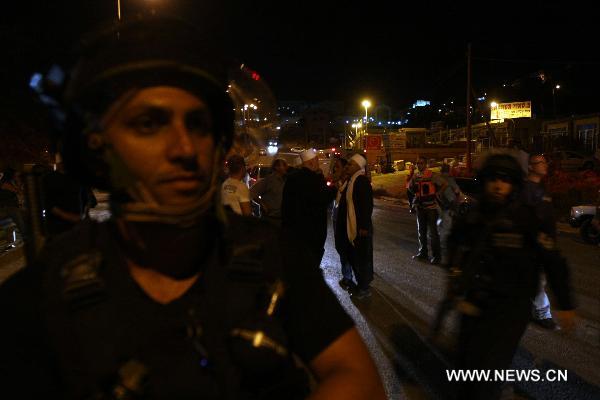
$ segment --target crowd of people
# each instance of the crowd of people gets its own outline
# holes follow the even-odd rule
[[[320,167],[317,151],[310,149],[299,154],[303,164],[296,168],[288,166],[285,160],[275,157],[272,162],[271,173],[248,189],[245,183],[246,168],[243,158],[238,155],[232,155],[227,159],[228,177],[221,185],[221,194],[223,205],[240,215],[252,215],[251,200],[260,206],[255,215],[277,226],[294,235],[305,244],[313,257],[315,266],[320,266],[325,249],[329,210],[332,210],[335,245],[342,267],[342,278],[338,284],[354,298],[361,299],[370,296],[370,284],[373,278],[373,246],[372,242],[373,230],[371,217],[373,209],[373,195],[371,185],[365,174],[366,160],[361,154],[355,154],[347,159],[342,157],[335,158],[331,176],[326,177]]]

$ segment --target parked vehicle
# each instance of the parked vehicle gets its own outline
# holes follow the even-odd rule
[[[596,169],[600,166],[600,162],[592,156],[587,156],[577,152],[571,151],[557,151],[545,155],[550,163],[552,168],[559,169],[565,171],[574,171]]]
[[[299,153],[293,152],[279,152],[273,157],[276,158],[280,158],[284,160],[289,166],[293,167],[297,167],[301,165],[302,161],[300,157]]]
[[[600,213],[599,207],[594,205],[580,205],[572,207],[569,220],[570,225],[573,227],[579,228],[580,235],[585,242],[591,244],[596,244],[600,243],[600,221],[598,217]]]
[[[272,171],[271,164],[267,165],[256,165],[248,169],[248,179],[247,186],[251,187],[259,180],[269,175]]]
[[[11,218],[2,218],[0,221],[0,252],[2,252],[12,248],[15,248],[17,244],[17,229],[16,225]]]

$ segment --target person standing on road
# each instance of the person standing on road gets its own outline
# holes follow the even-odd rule
[[[468,370],[505,370],[509,368],[517,347],[531,317],[531,300],[538,290],[540,278],[540,266],[544,267],[550,284],[563,311],[557,314],[565,327],[572,328],[574,321],[573,303],[569,283],[569,272],[566,261],[557,250],[553,236],[546,224],[539,220],[536,210],[519,200],[523,182],[522,168],[513,156],[506,154],[493,154],[484,159],[477,178],[483,186],[483,192],[477,204],[464,215],[456,220],[448,241],[450,264],[450,298],[455,299],[455,306],[461,315],[458,342],[458,368]],[[469,382],[461,385],[458,399],[497,399],[500,395],[500,382]]]
[[[373,200],[372,187],[365,175],[366,158],[359,154],[355,154],[350,160],[345,168],[348,181],[346,186],[341,193],[336,226],[336,243],[347,256],[356,278],[356,284],[348,283],[348,290],[353,298],[361,299],[370,296],[369,286],[373,279],[373,231],[372,222]]]
[[[338,283],[343,289],[348,291],[355,285],[352,269],[349,258],[348,249],[346,245],[347,241],[347,232],[345,224],[339,228],[337,224],[340,205],[349,178],[346,172],[346,166],[349,162],[344,158],[336,158],[333,168],[333,173],[331,179],[337,186],[337,193],[332,212],[332,224],[334,231],[335,248],[338,253],[340,260],[342,278]]]
[[[62,106],[69,119],[64,126],[64,158],[67,172],[110,192],[111,218],[107,222],[82,221],[73,229],[49,243],[32,264],[20,270],[0,286],[0,390],[2,398],[45,399],[97,399],[120,398],[161,399],[305,399],[385,399],[385,394],[377,370],[351,319],[345,313],[301,246],[270,223],[225,211],[220,200],[220,172],[234,137],[234,104],[227,94],[227,72],[231,67],[215,32],[199,31],[214,24],[191,24],[161,17],[131,19],[87,38],[79,62],[71,75]],[[305,371],[297,367],[300,361],[316,378],[311,386]]]
[[[229,172],[229,177],[222,183],[222,199],[223,205],[229,207],[237,214],[247,216],[251,215],[250,193],[248,188],[242,179],[246,176],[246,168],[244,158],[239,155],[231,155],[227,161],[227,165]]]
[[[419,249],[417,254],[412,257],[413,259],[424,260],[428,260],[428,235],[430,236],[431,242],[431,253],[432,257],[429,260],[431,264],[438,265],[441,261],[441,251],[439,234],[437,228],[437,221],[439,216],[438,207],[436,200],[436,186],[433,180],[433,173],[427,166],[427,159],[424,157],[419,157],[417,164],[418,172],[416,172],[412,180],[411,189],[415,196],[414,202],[416,207]]]
[[[447,263],[447,239],[451,229],[454,212],[460,190],[456,182],[454,177],[450,176],[450,165],[445,163],[441,167],[441,175],[434,175],[433,179],[434,183],[439,190],[437,190],[437,198],[440,210],[440,215],[437,226],[440,239],[442,258],[442,263]]]
[[[261,216],[274,223],[281,226],[281,208],[283,192],[288,166],[285,160],[277,158],[273,162],[271,168],[272,172],[264,178],[257,181],[250,189],[250,195],[251,199],[259,204],[261,208]]]
[[[406,193],[409,207],[409,211],[411,214],[415,212],[414,201],[415,195],[413,191],[412,190],[412,180],[414,176],[415,172],[415,167],[413,163],[410,163],[408,169],[409,169],[408,173],[406,177],[406,181],[405,185],[406,189]]]
[[[541,180],[548,174],[548,165],[544,156],[540,154],[532,154],[529,159],[528,175],[523,187],[522,196],[523,202],[536,208],[540,220],[547,224],[547,230],[551,235],[553,240],[556,241],[556,221],[551,199],[546,193]],[[550,330],[560,329],[552,317],[550,309],[550,302],[545,291],[546,281],[545,275],[542,273],[538,292],[533,301],[533,321],[542,328]]]
[[[324,252],[324,247],[327,236],[327,210],[330,203],[334,200],[337,191],[335,187],[327,185],[320,167],[316,151],[311,148],[301,153],[302,167],[290,173],[284,186],[282,205],[282,228],[294,233],[307,242],[309,248],[313,254],[316,266],[319,266]]]

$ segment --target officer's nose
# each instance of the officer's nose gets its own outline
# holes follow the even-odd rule
[[[174,161],[181,160],[190,160],[196,158],[197,154],[193,139],[183,119],[175,119],[172,124],[169,138],[168,149],[168,153],[167,155],[169,159]]]

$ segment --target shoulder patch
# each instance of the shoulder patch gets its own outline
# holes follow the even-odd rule
[[[62,267],[60,272],[63,283],[62,294],[64,299],[72,310],[77,309],[95,304],[103,300],[106,296],[104,280],[100,277],[99,273],[102,262],[102,258],[99,252],[88,254],[83,254],[68,262]]]

